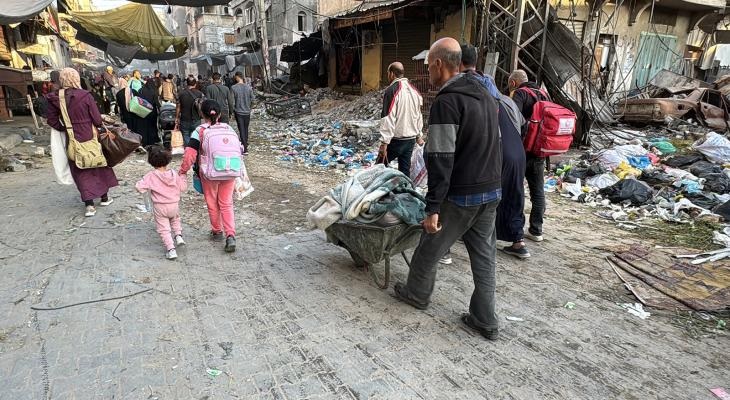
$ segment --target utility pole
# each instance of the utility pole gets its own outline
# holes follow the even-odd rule
[[[261,45],[260,47],[262,55],[264,71],[264,85],[265,91],[270,90],[270,80],[268,42],[267,25],[265,7],[265,0],[257,0],[256,2],[258,11],[259,21],[259,29],[261,33]]]

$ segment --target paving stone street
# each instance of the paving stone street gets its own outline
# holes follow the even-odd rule
[[[84,219],[76,188],[56,185],[48,159],[26,172],[0,175],[0,399],[627,399],[713,399],[709,387],[730,386],[727,333],[691,335],[679,314],[658,311],[642,321],[615,304],[633,301],[596,247],[637,240],[613,228],[597,229],[583,223],[592,217],[578,215],[551,196],[548,210],[549,240],[531,246],[532,258],[521,262],[499,253],[497,301],[502,326],[500,339],[492,343],[464,328],[458,317],[466,310],[473,285],[465,248],[456,245],[454,265],[441,267],[430,309],[421,312],[394,299],[391,288],[380,291],[365,272],[355,268],[346,251],[325,242],[323,232],[307,230],[302,220],[308,203],[323,194],[326,186],[342,177],[286,170],[254,150],[248,165],[257,191],[237,206],[238,250],[232,256],[223,252],[221,243],[209,242],[203,199],[189,191],[181,207],[187,244],[176,262],[167,261],[150,215],[137,211],[142,198],[133,191],[133,184],[148,168],[137,154],[115,169],[123,184],[110,193],[116,202]],[[131,297],[52,310],[33,310],[128,295],[147,290]],[[394,257],[394,282],[404,280],[408,266]],[[575,303],[575,309],[564,308],[566,301]],[[507,321],[508,315],[525,321]]]

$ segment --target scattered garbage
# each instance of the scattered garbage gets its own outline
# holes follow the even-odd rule
[[[506,320],[514,322],[524,322],[525,320],[523,318],[511,316],[505,316]]]
[[[260,124],[260,129],[256,132],[272,143],[270,149],[282,161],[302,164],[306,166],[347,171],[360,169],[374,164],[377,158],[376,148],[380,137],[378,128],[382,103],[382,93],[375,92],[360,96],[349,96],[327,88],[312,90],[304,96],[312,106],[312,114],[284,119],[273,117],[260,108],[253,111]]]
[[[636,316],[642,319],[646,319],[652,314],[644,310],[642,303],[624,303],[619,305],[625,309],[631,314]]]
[[[575,308],[575,303],[571,302],[567,302],[564,306],[564,308],[571,310]]]
[[[601,189],[599,193],[607,198],[612,202],[620,203],[621,202],[627,201],[634,205],[641,205],[647,202],[651,199],[654,190],[644,182],[634,179],[624,179],[611,186]]]
[[[207,368],[206,371],[210,377],[216,377],[222,374],[222,371],[217,369],[209,368]]]
[[[704,138],[697,141],[693,145],[693,147],[705,156],[710,161],[722,164],[730,162],[730,141],[722,135],[714,132],[710,132]]]

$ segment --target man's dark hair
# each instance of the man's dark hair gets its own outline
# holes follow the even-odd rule
[[[393,64],[391,64],[388,69],[388,72],[392,72],[395,76],[396,78],[400,78],[403,77],[404,73],[404,70],[401,68]]]
[[[160,74],[160,71],[158,70],[154,70],[153,73],[155,75]]]
[[[195,78],[193,77],[188,77],[186,80],[186,82],[187,86],[191,87],[196,86],[197,82]]]
[[[198,80],[202,80],[202,75],[199,74],[197,77]]]
[[[204,117],[210,121],[212,125],[216,124],[221,114],[221,108],[218,102],[212,99],[208,99],[202,102],[201,109]]]
[[[220,80],[221,76],[221,74],[217,72],[216,72],[212,74],[212,79],[213,81],[217,81]]]
[[[461,63],[466,67],[475,67],[477,62],[477,52],[476,48],[472,45],[468,44],[463,44],[465,45],[461,45]]]
[[[174,78],[173,74],[169,74],[167,75],[167,79],[173,80],[172,79]]]
[[[243,79],[243,73],[241,71],[237,71],[234,76],[237,77],[239,77]]]
[[[148,163],[152,166],[156,168],[163,167],[169,165],[172,159],[172,155],[170,151],[167,150],[161,146],[157,145],[152,145],[147,148],[148,154]]]

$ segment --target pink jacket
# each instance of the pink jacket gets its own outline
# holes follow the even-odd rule
[[[186,177],[178,175],[177,171],[171,170],[161,172],[155,169],[146,174],[135,186],[138,191],[142,193],[150,191],[152,201],[156,204],[165,204],[178,203],[180,199],[180,194],[186,191],[188,186]]]

